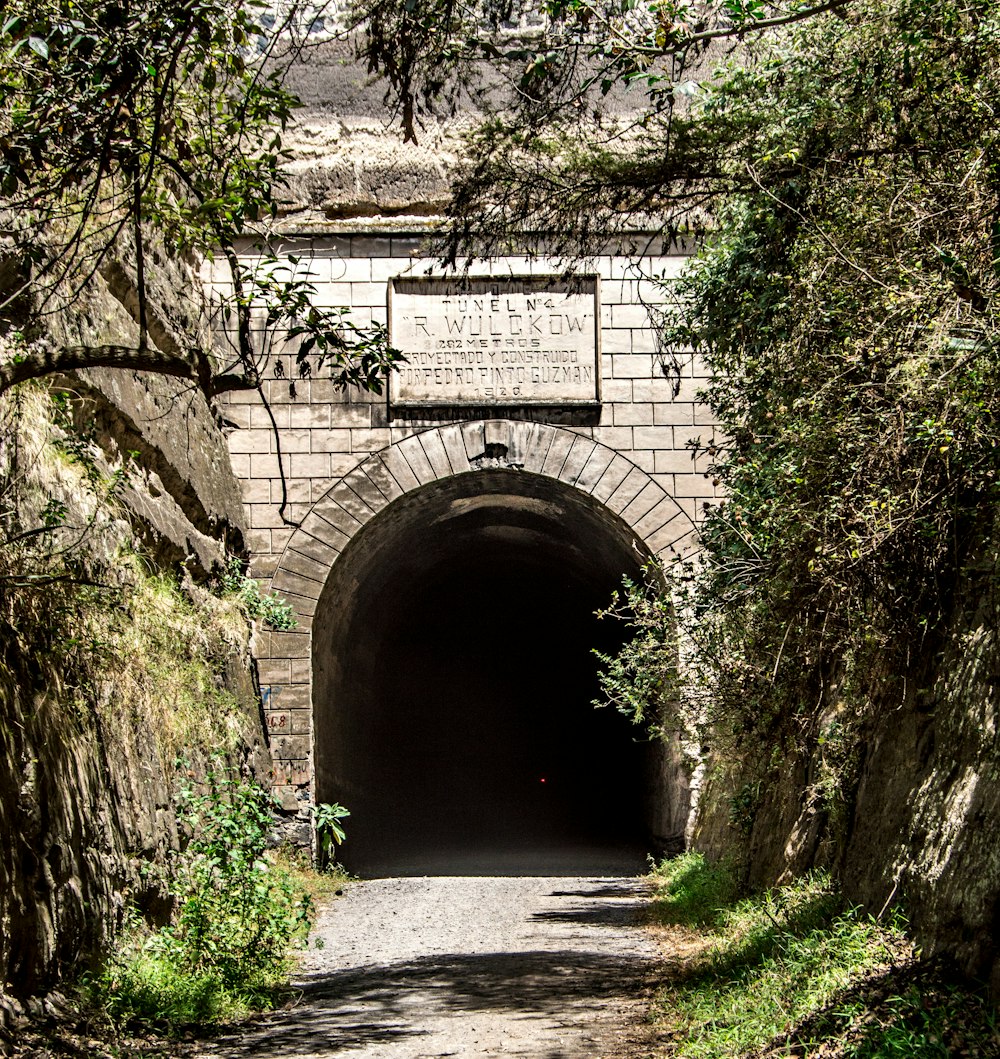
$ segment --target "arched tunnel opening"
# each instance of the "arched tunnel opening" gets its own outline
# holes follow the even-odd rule
[[[638,579],[648,558],[624,523],[592,498],[555,480],[499,468],[439,481],[393,502],[352,539],[332,569],[314,623],[314,746],[317,800],[349,807],[348,838],[337,854],[346,869],[363,876],[458,874],[611,874],[640,870],[653,847],[664,776],[663,747],[613,709],[593,707],[599,691],[594,647],[609,654],[621,646],[623,623],[596,617],[626,576]]]

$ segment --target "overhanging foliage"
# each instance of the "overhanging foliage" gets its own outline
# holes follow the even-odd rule
[[[281,135],[298,102],[283,84],[288,64],[296,59],[314,11],[305,14],[295,5],[275,9],[261,0],[84,0],[53,0],[38,5],[15,0],[4,5],[0,37],[0,235],[0,326],[16,336],[0,366],[0,392],[19,381],[54,371],[90,366],[139,368],[189,379],[210,395],[228,389],[258,386],[263,359],[252,338],[251,312],[260,305],[267,327],[303,340],[306,355],[333,369],[334,381],[377,389],[394,358],[380,329],[357,331],[340,314],[312,307],[307,281],[248,269],[236,258],[235,240],[256,233],[277,211],[276,193],[287,154]],[[235,293],[226,305],[233,348],[221,351],[174,319],[156,287],[164,256],[192,253],[223,253],[231,266]],[[71,308],[100,274],[128,306],[136,324],[134,340],[68,342],[45,322]]]

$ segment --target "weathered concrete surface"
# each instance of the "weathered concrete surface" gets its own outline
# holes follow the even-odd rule
[[[203,1049],[201,1059],[308,1059],[333,1056],[362,1056],[366,1059],[421,1059],[433,1056],[521,1056],[536,1059],[597,1059],[648,1054],[649,1028],[645,1023],[651,990],[660,959],[658,946],[638,921],[649,891],[642,880],[617,878],[440,878],[386,879],[348,885],[346,896],[323,911],[295,983],[302,992],[298,1003]]]
[[[288,83],[304,104],[286,138],[295,155],[287,168],[288,184],[283,193],[282,212],[284,225],[295,232],[334,230],[346,220],[359,218],[424,217],[440,215],[449,197],[449,174],[457,159],[458,138],[470,123],[469,118],[429,118],[419,132],[419,144],[405,143],[397,121],[385,104],[385,87],[374,82],[355,58],[351,42],[333,41],[309,47],[304,61],[292,68]]]

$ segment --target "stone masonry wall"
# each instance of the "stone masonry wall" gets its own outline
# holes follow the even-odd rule
[[[613,510],[640,519],[647,503],[671,522],[668,533],[649,515],[644,526],[652,552],[691,548],[694,527],[715,489],[706,472],[708,456],[694,456],[691,445],[714,437],[711,416],[695,397],[704,380],[703,369],[692,356],[685,359],[678,373],[658,355],[652,322],[665,290],[653,277],[676,277],[686,255],[671,251],[643,256],[598,256],[580,270],[600,275],[601,405],[594,408],[491,407],[390,410],[386,398],[353,391],[339,394],[326,378],[295,379],[292,353],[276,347],[262,393],[233,393],[225,408],[233,468],[243,487],[254,575],[271,585],[295,606],[300,629],[263,638],[258,647],[261,680],[275,758],[277,786],[290,810],[308,790],[311,771],[310,631],[316,600],[338,550],[382,504],[429,478],[476,468],[480,453],[469,450],[469,428],[498,432],[506,446],[533,443],[519,423],[548,424],[564,437],[581,439],[580,458],[593,469],[600,458],[611,464],[587,486]],[[299,270],[308,270],[322,306],[349,305],[354,323],[386,322],[387,282],[393,276],[426,274],[434,263],[420,255],[421,235],[411,231],[288,239],[281,250],[300,256]],[[348,514],[340,513],[338,529],[299,536],[306,544],[288,542],[343,481],[377,453],[393,453],[403,469],[385,473],[377,503],[355,487]],[[561,274],[561,262],[511,257],[475,263],[469,275]],[[432,434],[451,423],[466,428],[466,450],[439,469],[433,469]],[[561,457],[538,465],[539,471],[583,487],[584,467],[569,475],[576,455]],[[425,446],[397,456],[392,447],[423,434]],[[205,277],[222,293],[227,289],[224,266]],[[562,443],[545,434],[545,443],[554,453]]]

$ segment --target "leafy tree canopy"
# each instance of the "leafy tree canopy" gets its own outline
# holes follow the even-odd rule
[[[850,707],[835,724],[860,724],[916,686],[952,616],[956,586],[990,574],[981,550],[993,529],[1000,471],[997,307],[1000,290],[1000,131],[995,118],[1000,89],[1000,11],[990,2],[871,0],[788,35],[756,67],[729,71],[699,105],[706,124],[743,130],[729,164],[746,175],[742,188],[719,202],[711,244],[680,284],[667,344],[704,353],[716,375],[708,395],[728,437],[714,468],[731,499],[710,514],[705,534],[710,560],[699,603],[712,678],[744,727],[755,730],[791,716],[815,739],[838,707]]]
[[[234,251],[235,242],[275,214],[281,167],[287,156],[281,135],[298,102],[283,86],[284,73],[302,45],[303,16],[296,8],[280,9],[256,0],[9,0],[2,7],[0,30],[0,324],[25,336],[0,366],[0,388],[54,370],[99,365],[149,369],[192,380],[207,393],[257,385],[262,359],[252,340],[251,309],[258,308],[267,328],[293,330],[306,347],[302,355],[325,360],[338,382],[376,388],[393,358],[380,331],[358,332],[339,314],[313,308],[309,283],[241,265]],[[234,342],[227,358],[173,326],[155,297],[157,267],[162,257],[193,252],[226,254],[234,274],[235,294],[225,308]],[[132,344],[66,343],[45,324],[76,303],[98,273],[110,280],[124,271],[131,289],[137,336]]]
[[[593,238],[636,226],[688,227],[717,196],[745,184],[746,174],[729,163],[741,145],[755,138],[753,123],[737,127],[719,117],[710,124],[703,120],[704,83],[727,56],[738,55],[735,66],[768,52],[781,30],[833,13],[846,18],[856,0],[821,0],[787,4],[745,0],[691,4],[681,0],[477,0],[355,0],[351,16],[362,37],[360,51],[372,71],[386,78],[388,100],[398,108],[405,136],[414,140],[426,115],[473,100],[486,117],[471,138],[455,188],[444,255],[454,261],[465,252],[502,250],[509,241],[544,232],[546,246],[557,251],[585,252]]]
[[[993,0],[857,0],[831,5],[556,2],[531,9],[462,7],[439,0],[386,0],[362,9],[385,17],[362,45],[374,69],[385,71],[407,128],[417,133],[421,113],[456,91],[451,69],[465,70],[464,90],[485,92],[486,118],[473,137],[455,189],[444,250],[453,258],[540,235],[548,247],[585,253],[595,237],[640,223],[669,231],[700,225],[704,249],[673,290],[674,308],[663,324],[663,343],[679,357],[698,351],[716,372],[707,396],[723,426],[713,468],[729,499],[706,512],[705,551],[687,609],[704,679],[712,690],[713,738],[766,749],[774,742],[747,737],[780,730],[830,748],[836,729],[840,769],[856,759],[857,733],[900,694],[907,673],[911,693],[952,615],[956,585],[993,574],[980,549],[994,525],[1000,470],[1000,364],[997,307],[1000,290],[1000,10]],[[479,75],[485,61],[507,73],[504,92]],[[848,790],[835,775],[827,791]],[[387,55],[390,34],[404,45]]]

